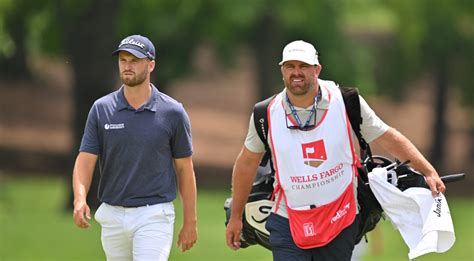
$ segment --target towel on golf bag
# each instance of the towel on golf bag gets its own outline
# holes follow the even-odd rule
[[[391,184],[387,182],[387,170],[383,168],[375,168],[368,176],[370,186],[375,196],[381,205],[384,211],[396,229],[398,229],[404,241],[410,249],[408,257],[412,259],[431,252],[435,252],[440,253],[448,251],[453,245],[455,241],[455,234],[451,216],[445,196],[441,192],[434,199],[430,190],[425,188],[415,187],[407,189],[403,192]]]

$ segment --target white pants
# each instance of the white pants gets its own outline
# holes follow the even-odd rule
[[[121,261],[168,260],[173,240],[173,228],[175,216],[172,202],[133,208],[127,208],[109,205],[105,203],[101,204],[95,214],[95,219],[102,226],[101,237],[102,245],[108,261]]]

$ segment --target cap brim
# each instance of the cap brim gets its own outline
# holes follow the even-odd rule
[[[120,48],[118,49],[111,54],[113,55],[117,55],[120,51],[124,51],[128,52],[134,56],[141,59],[145,58],[149,58],[146,55],[134,49],[128,48]]]
[[[316,56],[315,60],[308,60],[303,58],[297,57],[293,57],[283,60],[277,64],[281,66],[282,65],[286,62],[289,61],[298,61],[306,63],[310,65],[319,65],[319,61],[317,57]]]

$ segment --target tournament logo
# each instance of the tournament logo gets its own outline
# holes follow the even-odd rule
[[[301,144],[303,153],[304,163],[305,164],[312,167],[319,167],[326,159],[327,161],[327,156],[325,148],[324,142],[322,139],[313,142]]]
[[[304,233],[305,237],[309,237],[317,235],[316,234],[313,223],[311,222],[309,223],[304,223],[303,226]]]

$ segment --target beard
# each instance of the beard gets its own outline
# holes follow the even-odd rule
[[[284,78],[284,83],[287,90],[292,94],[296,96],[302,96],[307,94],[313,87],[314,83],[314,79],[307,79],[306,77],[302,76],[290,76],[289,80],[285,79]],[[300,82],[293,82],[294,77],[303,80]]]
[[[134,73],[134,76],[126,75],[124,75],[123,71],[120,75],[120,78],[122,82],[126,85],[130,87],[134,87],[139,85],[143,83],[146,79],[147,78],[148,70],[146,67],[142,72]]]

